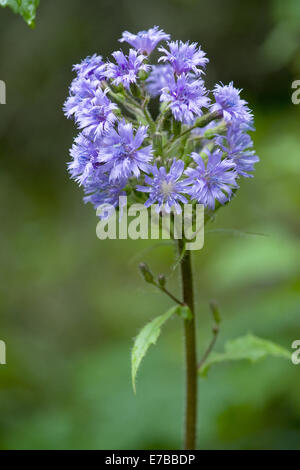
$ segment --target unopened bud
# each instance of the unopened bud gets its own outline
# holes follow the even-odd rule
[[[218,325],[221,321],[221,319],[218,304],[217,305],[216,301],[212,300],[209,305],[210,307],[210,309],[216,324]]]
[[[147,79],[149,75],[149,72],[143,71],[145,70],[140,70],[138,75],[139,79],[143,81]]]
[[[160,286],[160,287],[164,288],[166,284],[166,276],[164,274],[160,274],[158,278],[158,282]]]
[[[222,112],[218,110],[218,111],[211,112],[203,115],[197,119],[196,120],[194,125],[198,127],[204,127],[208,124],[216,119],[220,119],[221,118],[223,113]]]
[[[168,111],[169,107],[169,106],[167,102],[162,102],[160,106],[160,112],[164,114],[165,113]]]
[[[130,89],[132,93],[133,96],[137,98],[141,98],[142,95],[141,92],[140,88],[134,83],[132,85],[131,83]]]
[[[151,283],[152,285],[154,282],[154,278],[152,273],[150,270],[150,269],[146,263],[140,263],[139,266],[140,271],[143,277],[147,283]]]

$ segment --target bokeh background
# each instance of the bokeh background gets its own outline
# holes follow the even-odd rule
[[[250,332],[277,342],[289,350],[294,339],[300,339],[299,304],[299,239],[300,107],[291,103],[291,81],[300,78],[300,2],[296,0],[241,1],[237,0],[146,0],[120,1],[41,0],[34,31],[8,9],[0,9],[0,78],[7,83],[7,104],[0,107],[0,188],[1,210],[0,235],[1,257],[0,282],[0,338],[7,343],[7,366],[0,366],[0,449],[176,449],[181,443],[183,388],[183,361],[180,320],[175,319],[166,325],[162,337],[146,358],[138,378],[137,395],[133,394],[130,381],[130,349],[136,332],[152,317],[164,312],[170,305],[170,301],[143,283],[136,268],[140,261],[147,261],[155,271],[169,273],[174,254],[171,246],[144,241],[99,241],[95,234],[97,220],[93,208],[83,204],[81,190],[67,177],[66,164],[75,129],[73,122],[66,120],[61,110],[72,76],[71,65],[96,52],[106,56],[120,45],[116,42],[124,29],[135,32],[158,24],[174,38],[199,42],[210,58],[206,81],[210,88],[217,81],[234,81],[254,110],[256,118],[255,146],[261,159],[253,179],[243,180],[239,194],[207,229],[204,249],[194,256],[198,319],[199,349],[203,351],[210,339],[211,325],[208,303],[211,298],[218,299],[223,320],[216,350],[221,351],[226,340]],[[199,424],[198,447],[209,449],[300,449],[300,367],[282,359],[269,359],[257,364],[240,363],[217,366],[199,383]],[[176,271],[169,279],[175,293],[179,288]]]

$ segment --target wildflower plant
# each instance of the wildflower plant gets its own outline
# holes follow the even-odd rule
[[[209,61],[204,51],[195,43],[170,40],[170,35],[156,27],[135,34],[125,31],[119,41],[128,45],[127,51],[118,50],[107,60],[96,54],[89,57],[73,67],[76,76],[70,86],[70,93],[64,105],[65,116],[74,119],[78,129],[78,134],[70,151],[71,159],[68,165],[70,176],[82,187],[85,194],[84,201],[92,203],[95,208],[106,202],[118,208],[119,196],[126,195],[129,205],[138,202],[148,207],[157,203],[159,214],[163,212],[180,214],[186,204],[202,204],[205,209],[205,222],[212,221],[217,210],[231,201],[238,191],[241,178],[253,177],[254,165],[259,159],[254,150],[250,134],[254,129],[253,115],[241,93],[233,84],[217,84],[210,92],[204,83],[205,71]],[[181,268],[182,296],[173,295],[167,288],[165,275],[161,275],[156,279],[147,265],[143,263],[139,267],[145,280],[159,289],[171,298],[175,306],[146,325],[136,338],[132,352],[132,374],[134,389],[137,369],[149,346],[156,341],[162,325],[173,315],[177,314],[183,319],[186,357],[186,390],[185,449],[194,449],[196,444],[197,374],[209,367],[208,356],[214,343],[219,326],[219,313],[215,304],[210,305],[214,319],[213,340],[200,363],[197,359],[196,346],[194,298],[190,252],[185,250],[185,239],[178,239],[178,264]],[[255,337],[245,337],[241,344],[246,357],[252,358],[253,349],[280,355],[279,347],[263,340],[258,345]],[[154,63],[153,54],[155,49],[159,59]]]

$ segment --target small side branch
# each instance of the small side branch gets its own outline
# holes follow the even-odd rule
[[[153,285],[159,289],[160,291],[164,293],[176,303],[181,306],[185,306],[186,304],[179,299],[170,292],[165,286],[166,282],[166,278],[163,274],[159,275],[158,280],[156,281],[149,267],[146,263],[140,263],[139,266],[140,271],[143,277],[146,282]]]
[[[211,302],[210,300],[210,310],[214,320],[214,325],[212,329],[213,336],[197,367],[199,371],[205,363],[207,359],[214,347],[216,342],[219,331],[219,325],[221,321],[220,312],[219,313],[219,308],[216,302],[212,300]]]
[[[182,306],[185,306],[184,302],[181,301],[177,298],[165,288],[164,287],[160,287],[160,286],[156,284],[157,287],[176,303]]]
[[[213,336],[207,348],[197,366],[198,370],[203,366],[214,347],[216,342],[219,331],[219,327],[215,325],[212,331],[213,332]]]

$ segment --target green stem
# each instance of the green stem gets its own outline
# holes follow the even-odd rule
[[[147,101],[142,105],[136,101],[134,97],[132,96],[127,92],[125,92],[127,98],[130,103],[136,110],[136,112],[142,114],[144,117],[149,126],[151,133],[155,132],[155,124],[153,119],[147,107]]]
[[[174,136],[165,146],[166,150],[170,148],[175,143],[184,136],[191,133],[191,131],[197,128],[201,128],[204,127],[211,122],[217,119],[220,119],[221,117],[220,113],[217,111],[215,111],[202,116],[196,120],[196,124],[190,127],[189,127],[182,132],[178,135],[174,135]]]
[[[184,306],[185,304],[174,296],[174,295],[165,288],[164,287],[160,287],[158,286],[162,292],[163,292],[169,297],[176,303],[179,305]]]
[[[194,450],[196,447],[196,432],[197,410],[197,369],[196,346],[195,319],[193,284],[191,260],[191,253],[187,250],[181,262],[181,275],[182,283],[183,301],[190,309],[193,315],[192,319],[187,319],[183,320],[184,324],[184,337],[185,351],[186,373],[185,423],[184,442],[184,449],[189,450]],[[184,246],[184,240],[178,240],[179,255],[182,253]]]

